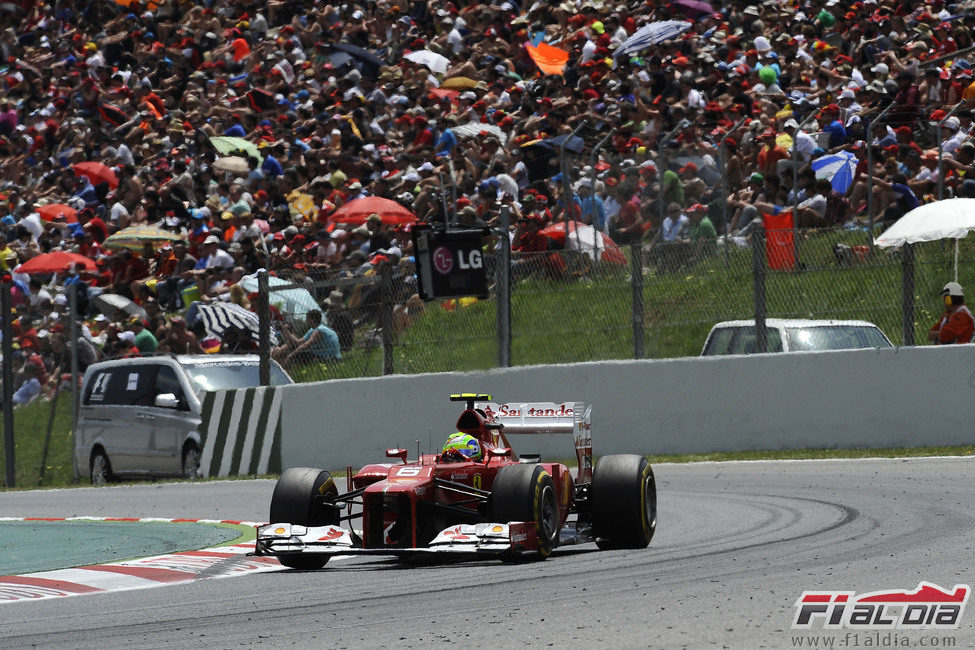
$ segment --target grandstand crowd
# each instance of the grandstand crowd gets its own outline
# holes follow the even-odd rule
[[[13,283],[15,366],[35,395],[51,391],[64,371],[68,292],[75,292],[82,312],[82,366],[106,355],[247,350],[255,343],[246,335],[229,343],[199,327],[194,307],[224,301],[252,311],[255,292],[245,280],[260,269],[296,283],[373,276],[384,265],[397,270],[399,314],[422,310],[409,284],[414,221],[498,228],[503,207],[510,215],[509,239],[516,254],[548,251],[561,244],[551,229],[567,219],[590,224],[617,244],[651,251],[673,242],[699,246],[722,237],[741,242],[770,219],[784,215],[798,227],[856,228],[892,222],[920,203],[950,196],[975,196],[975,144],[971,139],[975,95],[972,3],[812,0],[714,3],[697,0],[431,2],[427,0],[373,0],[332,4],[309,0],[152,0],[13,0],[0,5],[0,269]],[[314,294],[328,320],[362,299],[347,284]],[[27,273],[20,266],[58,250],[88,258],[57,270]],[[371,197],[394,201],[411,216],[386,211],[342,212],[351,202]],[[354,338],[346,315],[340,333],[345,348]],[[140,226],[162,230],[111,239]]]

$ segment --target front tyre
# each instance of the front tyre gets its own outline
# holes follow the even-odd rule
[[[590,496],[593,534],[597,539],[597,546],[601,549],[637,549],[647,547],[654,535],[656,523],[656,496],[655,479],[651,465],[644,456],[626,454],[602,456],[594,467]]]
[[[271,499],[269,523],[286,523],[309,526],[338,525],[340,516],[339,507],[322,503],[321,497],[336,497],[338,492],[333,480],[328,471],[311,468],[290,468],[283,473],[277,482]],[[292,556],[276,556],[281,564],[291,568],[309,570],[322,568],[329,559],[326,555],[297,554]]]
[[[517,522],[536,522],[539,552],[542,559],[546,558],[559,541],[560,516],[557,495],[552,477],[544,468],[538,465],[519,464],[501,467],[494,481],[489,503],[490,519],[500,523]]]

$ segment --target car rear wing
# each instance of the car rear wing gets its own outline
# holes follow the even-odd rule
[[[492,402],[475,402],[474,407],[484,412],[489,422],[502,425],[501,431],[503,435],[544,434],[572,434],[574,442],[578,464],[577,483],[587,483],[591,481],[592,473],[591,412],[591,404],[583,402],[566,402],[559,404],[550,402],[514,403],[499,404]]]

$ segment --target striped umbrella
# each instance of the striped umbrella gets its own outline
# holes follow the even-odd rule
[[[151,243],[154,248],[158,248],[166,242],[183,241],[182,236],[155,226],[143,225],[134,225],[121,230],[108,237],[103,243],[103,247],[112,249],[123,250],[141,251],[146,243]]]
[[[650,23],[642,27],[624,42],[614,53],[614,58],[634,53],[677,36],[690,28],[692,23],[684,21],[667,20]]]
[[[259,340],[259,322],[257,314],[235,303],[223,302],[205,304],[199,303],[198,308],[198,317],[202,320],[206,333],[213,337],[222,338],[224,333],[228,328],[235,327],[241,331],[249,334],[253,341]]]
[[[845,194],[853,181],[858,160],[853,153],[846,151],[840,151],[834,154],[824,155],[812,161],[811,166],[817,178],[824,178],[830,180],[833,189],[841,194]]]

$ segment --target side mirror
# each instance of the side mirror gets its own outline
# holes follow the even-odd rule
[[[386,456],[390,458],[400,458],[405,465],[407,463],[407,459],[408,451],[405,449],[394,448],[392,449],[386,449]]]
[[[156,396],[154,403],[156,407],[175,409],[179,407],[179,401],[175,395],[171,393],[164,393]]]
[[[512,450],[509,448],[502,448],[498,449],[492,449],[488,450],[488,457],[510,457],[512,454]]]

